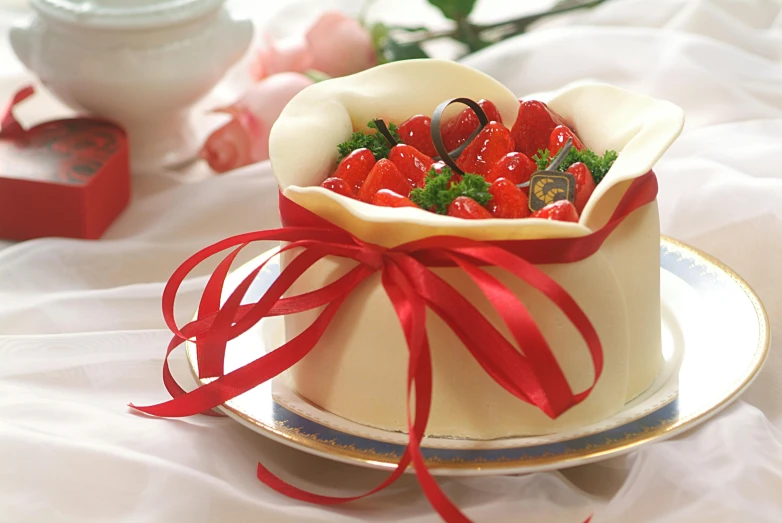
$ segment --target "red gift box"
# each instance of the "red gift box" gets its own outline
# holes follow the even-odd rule
[[[91,118],[75,118],[46,122],[25,130],[13,115],[13,108],[34,93],[33,87],[26,87],[16,94],[0,121],[0,239],[21,240],[53,236],[98,239],[130,202],[130,173],[127,136],[123,129],[110,122]]]

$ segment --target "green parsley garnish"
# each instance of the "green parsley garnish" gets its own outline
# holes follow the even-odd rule
[[[339,162],[352,152],[358,149],[365,148],[369,149],[374,155],[376,160],[387,157],[392,146],[388,142],[381,134],[377,133],[377,127],[374,121],[370,121],[367,125],[370,129],[374,129],[376,133],[366,133],[362,131],[357,131],[352,134],[349,140],[338,145],[338,150],[339,154],[338,161]],[[394,123],[389,123],[388,128],[394,138],[401,143],[401,139],[398,133],[398,128]]]
[[[582,162],[587,166],[592,174],[596,184],[600,183],[617,158],[617,152],[612,150],[606,151],[602,157],[590,150],[579,151],[573,146],[557,170],[565,172],[573,163]],[[532,158],[537,164],[538,170],[545,170],[551,162],[551,156],[548,149],[542,149]]]
[[[449,205],[458,197],[467,196],[482,205],[487,204],[492,197],[488,190],[491,184],[485,180],[483,176],[475,174],[464,174],[461,182],[452,185],[450,181],[453,176],[452,170],[445,165],[439,174],[433,168],[427,173],[424,188],[414,188],[409,198],[423,209],[430,210],[440,214],[447,214]]]

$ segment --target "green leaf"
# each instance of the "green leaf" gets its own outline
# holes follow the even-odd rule
[[[378,64],[409,59],[429,58],[428,54],[417,44],[402,44],[397,41],[391,36],[392,28],[382,23],[376,23],[370,29],[370,33],[375,50]],[[396,27],[392,29],[416,30],[425,28],[398,28]]]
[[[382,23],[374,23],[369,30],[374,49],[376,54],[378,64],[382,64],[388,61],[385,56],[384,50],[389,33],[389,27]]]
[[[476,0],[428,0],[429,3],[440,9],[445,16],[453,20],[458,20],[466,18],[471,12],[476,4]]]
[[[532,157],[532,160],[536,162],[538,170],[545,170],[551,162],[551,157],[549,149],[540,149],[537,154]]]
[[[386,37],[383,49],[383,57],[386,62],[391,62],[412,59],[429,58],[428,54],[424,51],[420,45],[416,44],[401,44],[390,37]]]

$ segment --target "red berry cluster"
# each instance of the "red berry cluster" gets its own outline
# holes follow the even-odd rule
[[[464,172],[483,176],[490,183],[489,192],[492,197],[485,206],[466,196],[455,197],[448,208],[448,215],[468,219],[533,217],[575,222],[595,188],[595,182],[589,168],[582,162],[572,164],[567,170],[576,180],[575,205],[567,200],[557,201],[531,214],[528,204],[528,188],[517,186],[529,181],[538,164],[530,158],[546,147],[554,156],[570,138],[575,149],[584,150],[584,145],[559,116],[540,101],[524,101],[520,103],[517,120],[510,130],[503,125],[501,116],[492,101],[480,100],[479,104],[490,121],[465,148],[456,161],[457,166]],[[427,173],[433,168],[438,173],[445,164],[432,159],[437,153],[431,136],[431,118],[424,115],[414,115],[398,127],[401,142],[391,148],[387,158],[377,160],[368,148],[357,149],[343,159],[332,176],[323,182],[322,186],[342,195],[380,206],[395,207],[418,207],[409,197],[412,190],[425,185]],[[442,125],[441,132],[446,150],[451,151],[463,145],[480,126],[479,118],[472,109],[468,108]],[[455,173],[450,183],[458,183],[462,177]]]

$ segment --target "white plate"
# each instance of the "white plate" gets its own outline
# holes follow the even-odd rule
[[[672,436],[697,425],[723,409],[749,385],[763,365],[770,341],[766,315],[758,298],[745,282],[724,265],[686,245],[663,237],[660,252],[664,367],[655,383],[643,394],[629,403],[619,414],[594,425],[544,436],[504,438],[490,441],[432,437],[423,440],[424,454],[432,473],[440,475],[476,475],[521,473],[579,465],[627,452],[640,445]],[[380,469],[393,469],[405,448],[406,434],[368,427],[341,418],[303,400],[291,389],[285,375],[226,402],[221,411],[244,425],[281,443],[330,459]],[[282,319],[268,318],[228,345],[225,368],[228,372],[254,360],[282,343]],[[245,300],[256,301],[279,274],[279,265],[275,259],[259,274]],[[226,295],[268,255],[262,255],[237,270],[229,277],[225,291]],[[188,359],[195,376],[197,372],[195,347],[188,342]]]

